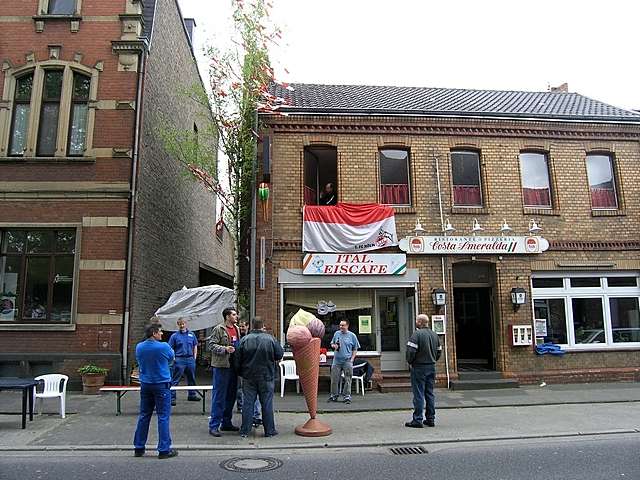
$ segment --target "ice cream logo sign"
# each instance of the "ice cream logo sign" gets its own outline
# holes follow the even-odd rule
[[[403,238],[399,243],[400,249],[411,254],[438,254],[442,255],[459,254],[468,254],[472,255],[481,254],[539,254],[549,249],[549,242],[544,238],[537,236],[501,237],[477,236],[473,237],[437,236],[416,236]]]
[[[406,254],[339,254],[309,253],[303,257],[303,275],[400,275],[406,273]]]

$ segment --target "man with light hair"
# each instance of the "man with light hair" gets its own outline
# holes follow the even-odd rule
[[[408,340],[406,348],[406,359],[411,368],[411,380],[414,410],[412,421],[404,423],[406,427],[415,428],[422,428],[424,424],[429,427],[435,427],[435,398],[433,392],[436,372],[435,363],[440,358],[442,351],[439,340],[438,335],[429,328],[429,316],[420,313],[416,318],[416,329]]]

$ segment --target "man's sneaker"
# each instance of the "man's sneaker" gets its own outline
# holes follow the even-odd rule
[[[134,454],[135,457],[140,457],[144,456],[145,452],[145,450],[143,449],[135,449]]]
[[[196,402],[200,401],[200,398],[198,397],[188,397],[187,400],[190,401]]]
[[[237,432],[241,429],[240,428],[236,426],[232,425],[227,425],[229,426],[222,426],[220,427],[220,431]]]
[[[423,425],[430,427],[435,427],[435,421],[433,420],[426,419],[423,421]]]
[[[338,401],[337,397],[330,396],[327,400],[327,402],[336,402]]]
[[[208,431],[211,436],[217,437],[221,437],[221,435],[222,435],[218,429],[212,429]]]
[[[171,402],[171,406],[176,406],[176,399],[172,399]]]
[[[419,422],[413,421],[409,422],[407,422],[405,423],[405,427],[414,428],[423,428],[423,424]]]
[[[164,459],[171,458],[177,456],[178,456],[178,451],[174,449],[172,449],[167,452],[163,453],[159,453],[158,456],[159,459]]]
[[[347,404],[351,404],[351,398],[345,398],[343,401],[343,403]]]

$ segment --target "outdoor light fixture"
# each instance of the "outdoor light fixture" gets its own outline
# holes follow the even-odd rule
[[[524,289],[519,287],[515,287],[511,289],[511,299],[514,311],[519,310],[520,306],[526,303],[526,293]]]
[[[438,309],[446,304],[446,292],[444,289],[440,288],[434,288],[432,291],[432,299],[433,303]]]
[[[535,235],[541,232],[542,230],[542,228],[538,226],[538,224],[534,221],[536,220],[531,219],[529,223],[529,231],[531,235]]]
[[[484,230],[480,225],[477,219],[475,217],[474,220],[472,229],[472,233],[475,237],[476,233],[480,232]]]
[[[421,224],[418,217],[417,217],[415,225],[414,230],[413,230],[416,236],[418,236],[424,233],[425,231]]]
[[[448,218],[447,218],[442,228],[443,231],[445,235],[449,234],[455,231],[456,229],[453,227]]]
[[[512,230],[512,228],[507,224],[506,219],[503,219],[503,222],[500,228],[501,235],[503,236],[506,234],[510,233]]]

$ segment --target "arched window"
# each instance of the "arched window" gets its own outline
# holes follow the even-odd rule
[[[26,149],[28,129],[31,109],[31,100],[33,85],[33,72],[22,76],[17,79],[14,97],[14,106],[9,145],[9,155],[22,155]]]

